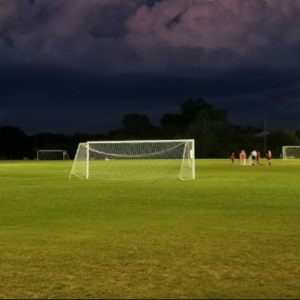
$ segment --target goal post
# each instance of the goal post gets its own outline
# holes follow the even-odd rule
[[[282,149],[282,156],[283,160],[294,159],[300,159],[300,146],[283,146]]]
[[[52,150],[48,149],[50,150],[38,150],[37,153],[37,160],[70,160],[70,158],[67,150]]]
[[[124,141],[94,141],[79,144],[77,150],[69,177],[75,176],[81,179],[102,180],[136,180],[175,179],[188,180],[195,179],[195,141],[190,140],[146,140]]]

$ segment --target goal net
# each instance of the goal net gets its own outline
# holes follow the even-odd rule
[[[160,179],[180,179],[184,180],[195,179],[194,140],[147,140],[143,141],[118,141],[92,142],[80,143],[78,147],[70,174],[70,178],[74,175],[81,179],[122,180],[137,180]]]
[[[300,146],[283,146],[282,149],[282,157],[284,160],[293,159],[300,159]]]
[[[70,158],[68,152],[65,150],[38,150],[37,153],[37,160],[69,160]]]

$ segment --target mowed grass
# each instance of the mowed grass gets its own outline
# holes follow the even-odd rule
[[[273,165],[269,167],[264,160],[264,166],[246,166],[232,165],[229,160],[196,160],[196,181],[90,181],[68,178],[72,162],[0,162],[0,298],[103,299],[186,298],[269,299],[294,299],[300,297],[300,161],[292,162],[273,160]]]

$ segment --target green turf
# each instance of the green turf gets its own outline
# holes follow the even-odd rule
[[[71,173],[71,177],[77,177],[83,179],[87,179],[87,170],[88,168],[88,178],[91,180],[100,180],[98,179],[107,180],[153,180],[162,179],[160,180],[180,179],[187,180],[193,178],[192,169],[192,164],[191,160],[185,159],[183,164],[182,159],[124,159],[108,160],[90,160],[87,168],[87,165],[86,160],[77,160]],[[180,171],[182,167],[183,171],[181,173]]]
[[[294,299],[300,296],[300,162],[273,160],[273,165],[253,166],[232,165],[229,160],[196,160],[196,180],[185,181],[90,181],[68,178],[72,162],[0,162],[0,298],[57,298],[61,299],[76,298],[123,298],[131,299],[144,298],[225,298],[229,299],[272,298]]]

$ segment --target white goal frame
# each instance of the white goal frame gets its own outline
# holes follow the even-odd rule
[[[68,152],[69,151],[63,150],[55,150],[47,149],[45,150],[37,150],[37,160],[41,160],[41,155],[39,154],[44,153],[50,153],[52,152],[57,153],[61,152],[62,156],[61,155],[62,159],[60,160],[69,160],[70,158]]]
[[[283,160],[294,159],[300,159],[300,145],[298,146],[282,146],[282,156]],[[291,149],[289,150],[299,149],[299,157],[297,157],[291,156],[287,154],[287,150]]]
[[[195,179],[195,143],[193,139],[185,139],[183,140],[140,140],[118,141],[91,141],[84,143],[80,143],[77,150],[69,177],[75,176],[81,179],[122,180],[168,179],[177,179],[186,180]]]

